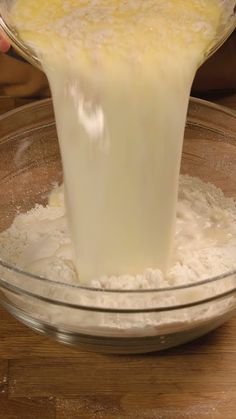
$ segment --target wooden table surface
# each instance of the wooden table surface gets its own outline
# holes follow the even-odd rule
[[[37,334],[18,322],[2,309],[0,309],[0,419],[60,419],[107,418],[154,419],[236,419],[236,317],[222,327],[207,336],[178,348],[161,353],[131,356],[100,355],[76,350],[54,342],[47,338]],[[22,103],[11,99],[0,98],[0,113]],[[217,101],[236,108],[236,97],[231,96]]]

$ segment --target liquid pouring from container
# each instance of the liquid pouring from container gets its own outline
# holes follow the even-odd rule
[[[40,67],[42,62],[51,85],[57,122],[58,135],[61,148],[66,187],[68,219],[70,223],[76,257],[74,259],[81,277],[85,281],[100,275],[137,274],[148,266],[160,268],[166,270],[170,253],[177,196],[178,175],[186,113],[189,99],[190,86],[197,66],[222,42],[232,29],[234,0],[212,2],[207,0],[203,4],[206,28],[214,28],[209,40],[201,51],[201,29],[205,26],[197,14],[191,21],[191,9],[183,34],[184,43],[173,42],[166,23],[171,17],[175,35],[179,33],[179,22],[184,23],[184,8],[198,8],[198,1],[192,0],[189,6],[178,0],[172,0],[172,13],[166,7],[165,20],[161,21],[160,7],[164,2],[150,0],[146,3],[139,0],[130,20],[126,21],[121,10],[111,15],[112,29],[115,35],[113,40],[115,48],[117,61],[112,62],[112,68],[118,76],[115,84],[110,75],[110,60],[103,60],[103,69],[96,78],[96,96],[100,98],[95,100],[92,78],[93,66],[89,67],[82,57],[93,51],[95,43],[86,44],[94,28],[89,23],[84,32],[78,23],[73,28],[69,24],[66,33],[63,26],[63,38],[70,42],[70,54],[81,52],[77,60],[79,69],[74,81],[74,62],[60,71],[61,63],[65,48],[62,44],[55,56],[55,63],[46,59],[51,38],[47,38],[41,49],[34,42],[34,38],[24,37],[24,31],[33,31],[36,38],[47,25],[53,25],[48,16],[47,2],[40,4],[34,11],[32,3],[21,2],[25,11],[24,18],[20,20],[21,9],[13,8],[7,16],[7,2],[3,8],[4,22],[15,23],[22,37],[37,48],[38,56],[30,54],[30,59]],[[136,51],[137,45],[132,43],[132,39],[138,40],[142,46],[140,56],[142,84],[138,72],[133,76],[132,68],[128,66],[129,60],[120,63],[120,51]],[[103,29],[109,31],[103,13],[114,13],[115,0],[97,2],[86,2],[87,6],[80,18],[87,22],[85,12],[90,14],[90,4],[103,21]],[[165,71],[163,59],[157,67],[153,64],[158,50],[162,51],[162,33],[166,34],[171,50],[176,58],[170,55],[167,63],[171,63]],[[96,146],[90,128],[102,113],[102,130],[96,131]],[[173,107],[176,122],[169,129],[164,122],[170,118],[170,111]],[[129,21],[131,29],[128,39],[121,34],[120,25],[125,29]],[[146,125],[141,121],[145,120],[148,108],[148,148],[143,140],[146,136]],[[83,92],[77,80],[79,73],[82,81],[89,79],[90,87],[86,84]],[[74,48],[73,42],[78,39],[83,39],[81,50]],[[96,117],[90,125],[90,115],[91,103],[95,104],[93,112]],[[87,158],[87,148],[93,145],[93,160]],[[144,156],[149,163],[146,171],[142,172]],[[63,12],[63,1],[53,1]],[[109,191],[116,189],[121,192],[114,198]],[[127,121],[129,121],[129,142],[125,141],[127,133]],[[23,42],[22,50],[27,58],[27,48]],[[48,56],[53,57],[57,44],[52,43],[54,49]],[[145,43],[152,46],[147,56]],[[189,50],[188,46],[192,39],[196,41]],[[124,162],[130,155],[129,164],[124,166]],[[122,97],[117,93],[121,84]],[[107,148],[108,140],[112,142],[112,147]],[[144,35],[146,26],[150,36]],[[95,30],[96,40],[100,33]],[[148,184],[148,189],[139,186]],[[158,112],[164,105],[165,111]],[[166,181],[163,188],[162,176]],[[141,13],[143,20],[137,20]],[[158,134],[161,141],[155,141]],[[126,111],[121,103],[126,103]],[[142,217],[147,212],[150,217]],[[134,5],[131,1],[124,4]],[[223,12],[223,3],[227,13]],[[120,64],[124,71],[120,73]],[[126,82],[128,90],[123,88]],[[68,91],[61,86],[68,86]],[[111,55],[115,59],[113,49]]]

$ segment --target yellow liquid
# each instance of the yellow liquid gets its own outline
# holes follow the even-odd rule
[[[81,282],[103,275],[141,274],[146,268],[159,268],[165,271],[168,265],[174,232],[179,170],[187,109],[191,85],[197,68],[207,50],[211,47],[224,16],[224,11],[220,0],[126,0],[89,0],[42,0],[35,2],[24,0],[16,0],[12,12],[12,20],[23,39],[37,51],[51,86],[63,164],[67,212],[74,248],[74,258]]]

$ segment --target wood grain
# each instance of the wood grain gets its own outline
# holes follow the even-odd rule
[[[190,386],[193,393],[207,392],[222,392],[225,387],[232,392],[236,389],[236,370],[235,355],[228,354],[226,358],[221,355],[209,355],[198,354],[187,356],[168,354],[161,356],[157,354],[150,356],[115,357],[111,356],[98,356],[82,353],[80,358],[68,359],[56,358],[42,361],[40,358],[11,361],[9,365],[9,397],[48,397],[46,395],[66,397],[80,395],[85,396],[91,394],[100,396],[114,392],[119,395],[134,394],[139,398],[145,397],[151,390],[154,395],[157,391],[161,393],[182,394],[188,393]],[[225,371],[232,372],[225,377]]]
[[[201,419],[235,419],[236,403],[236,317],[221,328],[205,337],[181,347],[161,353],[131,356],[108,356],[83,352],[61,345],[31,331],[14,319],[4,311],[0,311],[0,419],[7,419],[37,419],[52,418],[56,419],[93,418],[119,418],[182,419],[186,418]]]
[[[57,343],[41,335],[35,333],[17,321],[0,308],[0,419],[106,419],[236,419],[236,317],[216,331],[192,343],[161,353],[131,356],[108,356],[83,352]],[[5,99],[0,102],[0,112],[16,106],[15,100]],[[236,108],[236,96],[217,99],[221,103],[226,103]]]

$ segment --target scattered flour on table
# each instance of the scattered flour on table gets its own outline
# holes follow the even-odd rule
[[[200,179],[187,176],[180,176],[179,195],[174,249],[170,268],[165,276],[159,269],[148,268],[145,272],[135,276],[128,275],[96,278],[88,284],[92,287],[107,289],[149,289],[180,285],[194,282],[225,273],[236,268],[236,202],[231,198],[226,198],[221,190],[211,184],[202,182]],[[9,229],[0,234],[0,259],[32,273],[57,281],[70,284],[80,284],[73,263],[73,252],[65,213],[63,187],[61,187],[53,191],[49,199],[49,205],[45,207],[38,205],[27,213],[18,215]]]

